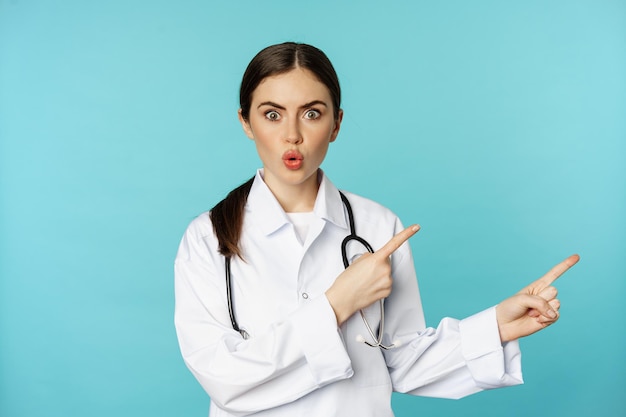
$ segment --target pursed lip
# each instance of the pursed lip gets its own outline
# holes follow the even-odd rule
[[[283,153],[282,159],[284,164],[287,168],[291,170],[295,170],[299,169],[302,165],[304,157],[298,150],[291,149],[293,150],[288,150]]]
[[[295,150],[288,150],[283,154],[282,158],[284,161],[289,160],[303,160],[303,156],[299,151]]]

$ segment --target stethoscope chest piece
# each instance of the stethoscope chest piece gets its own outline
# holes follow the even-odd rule
[[[384,345],[382,342],[384,331],[384,302],[381,298],[378,302],[380,314],[380,322],[378,328],[378,335],[374,334],[374,330],[368,321],[363,310],[359,310],[360,315],[368,333],[374,342],[367,341],[360,333],[356,338],[356,342],[361,342],[371,347],[379,347],[386,350],[399,346],[397,342],[390,345]],[[346,196],[340,192],[341,198],[347,210],[350,230],[350,234],[344,238],[341,244],[341,251],[344,268],[348,268],[350,264],[347,254],[347,247],[349,243],[354,241],[359,243],[366,248],[369,253],[375,253],[372,247],[367,241],[356,234],[353,211],[350,204]]]

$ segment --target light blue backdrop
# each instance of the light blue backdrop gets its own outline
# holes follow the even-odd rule
[[[446,315],[464,317],[513,293],[569,254],[579,251],[583,260],[559,282],[563,319],[555,326],[522,342],[526,384],[456,401],[393,396],[397,416],[616,416],[626,411],[625,307],[626,199],[626,3],[622,1],[458,1],[348,2],[56,1],[0,0],[0,415],[4,417],[81,416],[205,416],[209,400],[180,360],[173,325],[173,258],[186,224],[251,175],[259,164],[253,145],[242,133],[236,119],[238,83],[247,62],[262,46],[287,40],[309,42],[325,50],[338,69],[345,95],[343,130],[322,167],[339,186],[382,202],[408,222],[420,222],[424,228],[412,241],[429,325]]]

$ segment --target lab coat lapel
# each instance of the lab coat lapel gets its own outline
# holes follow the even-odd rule
[[[261,231],[264,235],[268,236],[290,223],[288,218],[281,206],[263,180],[262,175],[263,170],[259,168],[251,189],[246,209],[246,215]],[[315,221],[310,225],[308,235],[303,247],[304,251],[313,243],[322,232],[325,226],[329,222],[343,229],[348,230],[348,223],[342,201],[338,190],[320,168],[318,175],[320,175],[320,185],[313,210],[316,217]]]
[[[310,226],[306,241],[304,245],[305,252],[322,232],[327,223],[329,222],[341,228],[348,230],[348,225],[344,211],[344,207],[340,197],[339,191],[325,175],[320,168],[319,174],[321,178],[320,185],[313,210],[316,218]]]
[[[246,207],[246,217],[256,225],[265,236],[272,234],[290,222],[280,204],[262,178],[262,169],[258,169],[253,184],[251,188]]]

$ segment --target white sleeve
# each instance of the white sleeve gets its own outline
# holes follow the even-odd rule
[[[182,355],[186,364],[213,401],[221,408],[241,416],[268,409],[291,402],[314,390],[333,382],[351,377],[353,373],[350,360],[336,325],[336,317],[325,295],[313,300],[280,321],[272,324],[267,332],[245,340],[231,326],[226,302],[224,277],[218,274],[209,254],[209,249],[203,239],[190,226],[182,240],[175,263],[175,323]]]
[[[392,263],[394,282],[393,292],[385,303],[385,341],[397,340],[401,343],[399,347],[384,352],[387,364],[395,391],[423,396],[447,398],[460,398],[482,390],[515,385],[523,383],[521,369],[521,355],[517,341],[501,344],[495,314],[495,308],[491,308],[463,320],[444,318],[435,329],[426,327],[410,247],[406,244],[393,255]],[[403,229],[398,223],[398,231]]]

